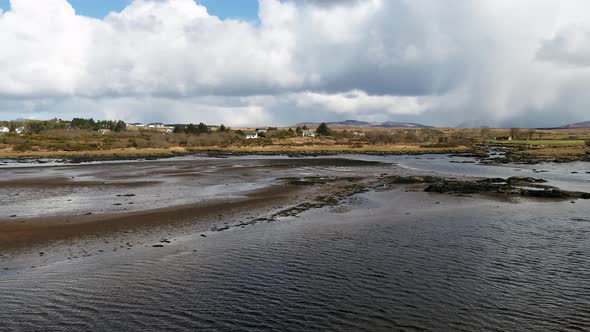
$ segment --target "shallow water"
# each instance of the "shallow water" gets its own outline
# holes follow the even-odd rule
[[[419,193],[387,192],[364,194],[360,205],[354,206],[347,212],[311,211],[300,217],[212,234],[207,237],[187,236],[164,248],[149,248],[123,254],[108,254],[75,261],[57,262],[45,267],[6,273],[0,278],[0,295],[3,303],[0,317],[5,329],[59,330],[84,329],[113,330],[207,329],[224,330],[389,330],[395,328],[411,330],[588,330],[590,326],[590,221],[590,204],[556,203],[552,205],[530,202],[510,204],[464,198],[461,202],[440,201],[441,196]]]
[[[55,259],[43,266],[2,269],[25,256],[0,256],[0,330],[291,330],[342,330],[365,331],[388,330],[449,330],[590,331],[590,202],[585,200],[556,202],[519,199],[509,203],[477,198],[395,190],[388,192],[371,192],[355,196],[342,206],[308,211],[299,216],[225,231],[178,235],[162,248],[153,248],[150,243],[128,250],[110,251],[71,260]],[[463,169],[488,169],[474,164],[456,164],[442,158],[438,161],[426,156],[422,159],[390,158],[404,166],[442,172],[448,166]],[[572,173],[563,181],[575,188],[577,180]],[[315,168],[301,168],[296,172],[314,174]],[[502,167],[500,173],[514,168]],[[486,173],[477,176],[499,176]]]
[[[409,169],[422,171],[433,172],[458,176],[483,177],[501,177],[522,176],[539,178],[547,180],[549,185],[552,185],[564,190],[583,191],[590,191],[590,163],[586,162],[556,163],[541,163],[533,165],[513,164],[490,165],[479,163],[476,158],[444,155],[429,155],[411,156],[403,155],[381,156],[355,155],[350,158],[378,161],[393,163]]]

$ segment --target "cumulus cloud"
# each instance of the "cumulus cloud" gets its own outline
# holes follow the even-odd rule
[[[134,0],[122,11],[97,19],[79,16],[66,0],[11,0],[11,9],[0,14],[0,117],[69,117],[83,115],[124,119],[130,121],[195,121],[224,122],[233,125],[273,123],[290,124],[296,121],[353,118],[369,120],[401,120],[442,125],[468,124],[540,126],[559,124],[566,120],[584,120],[590,100],[586,91],[590,84],[590,26],[584,13],[590,12],[590,3],[584,0],[572,0],[562,3],[550,0],[487,0],[446,3],[436,0],[295,1],[259,0],[259,22],[217,18],[193,0]]]

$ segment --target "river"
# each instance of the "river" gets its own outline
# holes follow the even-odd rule
[[[0,330],[112,330],[136,331],[159,330],[214,330],[291,331],[314,330],[387,331],[396,330],[419,331],[495,331],[585,331],[590,330],[590,201],[499,201],[474,197],[459,197],[398,189],[390,191],[357,194],[338,206],[309,210],[298,215],[215,233],[210,231],[180,235],[162,248],[147,246],[133,250],[110,252],[74,259],[56,260],[42,266],[6,270],[0,274]],[[534,166],[491,166],[451,163],[455,158],[445,156],[383,157],[356,156],[351,158],[385,159],[405,167],[455,175],[500,176],[533,172]],[[548,164],[535,167],[550,171],[536,174],[571,188],[588,188],[584,164]],[[19,259],[18,255],[2,258],[5,266]]]

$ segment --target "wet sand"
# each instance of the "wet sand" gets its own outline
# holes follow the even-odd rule
[[[0,201],[5,207],[0,213],[0,250],[16,250],[59,241],[99,237],[122,232],[139,232],[143,229],[196,224],[212,225],[221,220],[243,220],[239,225],[294,215],[313,208],[338,205],[340,201],[354,194],[368,190],[380,191],[403,187],[406,192],[424,190],[428,184],[412,183],[417,179],[403,179],[404,176],[435,175],[448,179],[455,177],[434,172],[414,170],[376,161],[341,158],[235,157],[231,158],[205,158],[168,160],[31,167],[13,167],[1,169]],[[483,193],[489,198],[509,202],[512,198],[497,194]]]
[[[2,169],[4,181],[0,181],[0,190],[7,194],[3,200],[7,207],[0,216],[0,250],[11,250],[42,245],[49,242],[110,235],[119,232],[135,232],[141,229],[172,225],[203,223],[249,215],[261,215],[282,210],[299,211],[326,204],[327,198],[354,192],[351,188],[351,183],[359,181],[361,174],[391,171],[393,166],[374,162],[332,158],[318,159],[305,159],[271,158],[258,160],[244,160],[210,159],[172,162],[160,161],[25,168]],[[36,201],[50,206],[53,210],[39,210]],[[298,181],[312,175],[314,182]],[[31,206],[28,210],[23,204]]]
[[[139,227],[153,227],[181,223],[190,223],[203,222],[213,218],[224,218],[228,216],[265,208],[278,204],[285,204],[293,200],[293,195],[302,192],[304,188],[278,185],[253,192],[245,198],[234,200],[219,200],[164,208],[123,213],[90,214],[74,216],[57,216],[7,220],[0,220],[0,249],[25,247],[53,241],[89,236],[94,236],[98,234],[106,236],[110,233],[135,229]]]

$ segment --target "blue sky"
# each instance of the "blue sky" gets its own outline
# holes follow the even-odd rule
[[[257,19],[258,5],[258,0],[198,0],[197,2],[207,7],[210,14],[224,18],[238,18],[251,21]],[[111,11],[120,11],[132,0],[68,0],[76,10],[78,14],[99,18],[103,17]],[[0,8],[6,12],[10,7],[9,0],[0,0]]]

